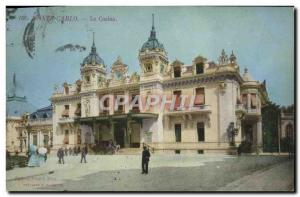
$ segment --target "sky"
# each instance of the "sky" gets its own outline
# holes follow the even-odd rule
[[[267,90],[271,101],[281,105],[289,105],[294,103],[294,11],[292,7],[192,7],[60,7],[18,8],[14,14],[15,18],[7,20],[6,27],[6,83],[7,95],[11,91],[13,75],[15,72],[20,96],[26,96],[29,102],[38,108],[50,105],[50,98],[56,84],[61,86],[64,82],[73,83],[80,78],[80,65],[89,52],[92,44],[93,32],[95,32],[95,42],[99,56],[103,59],[109,70],[113,62],[120,56],[125,64],[129,65],[129,73],[140,71],[138,52],[143,44],[149,38],[152,22],[152,13],[155,13],[155,26],[157,38],[165,46],[170,63],[177,59],[187,64],[192,64],[193,59],[199,55],[216,62],[223,48],[229,55],[233,49],[242,73],[246,67],[255,80],[261,81],[266,80]],[[35,41],[35,54],[30,59],[23,44],[23,37],[26,26],[37,13],[42,17],[36,20],[34,25]],[[86,47],[86,51],[72,51],[68,50],[56,52],[56,49],[67,44],[79,45]],[[55,20],[47,21],[45,16],[54,16]],[[59,20],[67,16],[72,20],[62,22]],[[102,20],[108,18],[112,20]]]

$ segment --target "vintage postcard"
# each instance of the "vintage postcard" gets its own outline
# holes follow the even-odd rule
[[[294,19],[295,7],[220,7],[190,6],[140,7],[66,6],[32,7],[6,7],[6,187],[9,192],[32,192],[49,191],[80,192],[84,191],[109,192],[229,192],[295,192],[295,105]]]

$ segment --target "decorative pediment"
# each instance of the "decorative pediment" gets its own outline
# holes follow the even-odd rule
[[[170,65],[173,67],[182,67],[182,66],[184,63],[177,59]]]
[[[130,80],[132,82],[139,82],[140,81],[140,77],[137,72],[135,72],[131,75]]]
[[[119,56],[115,62],[113,63],[111,72],[112,76],[112,79],[115,80],[124,80],[125,76],[126,77],[128,69],[128,66],[122,62],[122,60],[120,56]]]
[[[194,57],[193,63],[196,63],[194,64],[199,63],[204,63],[208,60],[206,58],[200,55],[198,55],[195,59]]]

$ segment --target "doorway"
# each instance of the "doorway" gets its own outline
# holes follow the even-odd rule
[[[175,136],[176,142],[181,142],[181,124],[175,124]]]
[[[124,146],[124,139],[125,129],[122,125],[124,124],[118,123],[116,125],[115,123],[114,132],[114,133],[116,144],[120,145],[121,148],[125,147]]]

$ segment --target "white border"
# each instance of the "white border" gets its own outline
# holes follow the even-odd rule
[[[155,6],[169,6],[184,5],[189,6],[195,5],[210,6],[256,6],[294,6],[298,9],[300,6],[300,1],[294,0],[251,0],[253,1],[246,0],[242,1],[238,0],[227,0],[226,2],[218,0],[210,0],[202,1],[192,0],[188,1],[172,0],[166,0],[162,2],[162,0],[145,0],[142,2],[138,0],[111,0],[104,2],[97,2],[94,0],[66,0],[62,1],[54,0],[28,0],[24,1],[16,0],[2,0],[0,3],[1,6],[0,11],[0,25],[1,29],[0,40],[1,45],[0,50],[0,81],[1,79],[0,88],[0,121],[1,119],[0,128],[0,139],[2,139],[0,149],[0,157],[2,161],[0,164],[0,171],[1,175],[0,182],[0,196],[6,196],[11,195],[6,192],[5,167],[5,135],[6,131],[5,124],[5,109],[6,87],[5,83],[6,79],[6,62],[5,46],[6,41],[5,37],[6,32],[5,27],[6,27],[5,14],[5,6],[13,5],[17,6],[52,5],[57,5],[88,6],[118,6],[146,6],[150,5]],[[299,133],[297,133],[297,141],[299,144]],[[66,194],[54,194],[58,196],[62,196]],[[299,20],[297,20],[296,28],[299,25]],[[109,194],[99,194],[102,196],[106,196]],[[87,194],[79,194],[79,196],[84,196]],[[299,48],[297,52],[297,58],[299,54]],[[153,194],[155,195],[162,196],[162,194]],[[253,194],[255,195],[262,196],[262,194]],[[38,194],[35,196],[40,196],[44,194]],[[299,85],[296,91],[299,92]],[[297,77],[299,74],[299,67],[298,69]],[[298,145],[297,152],[300,150]],[[205,196],[208,194],[200,194]],[[296,189],[299,189],[298,184]],[[299,119],[299,115],[297,121],[297,123]],[[297,14],[299,15],[299,10]],[[297,183],[300,181],[298,179]]]

